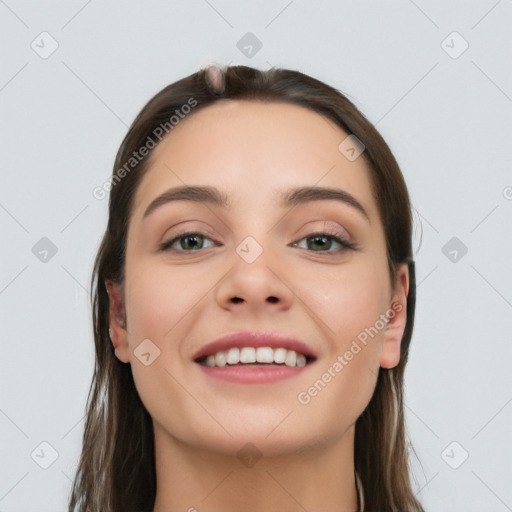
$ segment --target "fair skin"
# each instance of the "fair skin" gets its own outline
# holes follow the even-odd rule
[[[228,100],[204,108],[182,121],[152,153],[150,166],[137,190],[129,224],[123,288],[107,282],[111,305],[110,328],[116,356],[131,366],[137,390],[154,423],[157,491],[153,512],[186,511],[210,512],[303,511],[356,511],[357,501],[354,474],[354,424],[373,394],[379,367],[391,368],[399,364],[401,340],[406,322],[406,301],[409,285],[406,265],[400,265],[394,291],[388,273],[384,232],[370,187],[370,172],[362,156],[350,162],[337,148],[347,135],[330,120],[308,109],[288,104]],[[235,330],[263,330],[294,335],[314,349],[318,358],[293,377],[264,384],[230,383],[205,375],[192,356],[206,343]],[[146,207],[165,190],[185,185],[212,186],[229,196],[231,209],[200,202],[178,201],[161,205],[144,218]],[[394,305],[395,315],[330,380],[307,404],[298,400],[351,345],[365,328],[369,328]],[[299,187],[335,187],[348,193],[362,205],[368,217],[352,206],[335,200],[318,200],[283,209],[278,193]],[[250,235],[264,251],[249,265],[236,251],[238,245]],[[133,352],[145,338],[161,350],[159,357],[146,367]],[[325,229],[335,229],[358,248],[341,250],[338,243],[328,238],[316,242],[311,233],[325,233]],[[159,246],[184,231],[203,233],[204,238],[195,240],[200,249],[195,251],[186,237],[173,243],[174,249],[159,250]],[[261,458],[249,467],[236,453],[250,441]]]

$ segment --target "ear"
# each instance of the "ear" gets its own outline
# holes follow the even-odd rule
[[[116,357],[123,362],[130,363],[130,352],[128,340],[128,333],[126,327],[126,314],[124,302],[124,295],[122,287],[120,284],[110,280],[106,280],[105,284],[109,298],[109,335],[114,348]]]
[[[391,299],[388,309],[385,314],[388,319],[387,325],[383,334],[383,339],[382,348],[379,361],[381,367],[386,368],[393,368],[398,365],[400,358],[400,354],[401,342],[405,328],[407,319],[407,298],[409,291],[409,274],[407,262],[397,267],[397,275],[396,290]]]

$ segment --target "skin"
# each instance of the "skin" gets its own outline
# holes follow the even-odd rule
[[[153,419],[156,451],[157,492],[154,512],[185,511],[213,512],[248,511],[356,511],[357,503],[354,475],[354,424],[371,399],[380,367],[391,368],[399,364],[401,340],[406,322],[406,302],[409,285],[407,267],[401,264],[393,291],[387,267],[384,231],[370,187],[370,172],[362,156],[351,162],[337,148],[348,135],[328,119],[308,109],[288,104],[225,100],[194,113],[179,124],[151,154],[151,164],[136,193],[128,230],[124,286],[108,282],[111,335],[117,358],[131,366],[137,390]],[[206,376],[191,358],[200,347],[222,335],[242,329],[270,330],[295,336],[311,345],[319,358],[299,375],[271,384],[233,384]],[[162,191],[182,185],[212,185],[231,196],[231,211],[187,200],[161,206],[143,220],[144,210]],[[351,206],[334,201],[316,201],[285,210],[279,206],[276,193],[296,186],[339,187],[354,196],[367,211],[369,220]],[[394,305],[396,315],[305,405],[298,401],[298,394],[308,390],[366,328]],[[325,245],[306,245],[312,233],[324,231],[326,220],[359,248],[340,252],[338,243],[324,239]],[[175,243],[175,251],[159,251],[159,245],[177,236],[181,230],[205,233],[198,250],[188,248],[186,239]],[[263,247],[263,253],[250,265],[239,256],[235,249],[249,235]],[[146,337],[160,349],[160,355],[147,367],[133,353]],[[249,441],[261,458],[249,468],[236,454]]]

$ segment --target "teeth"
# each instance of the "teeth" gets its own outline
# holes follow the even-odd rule
[[[240,358],[239,358],[241,363],[255,363],[256,361],[256,352],[255,348],[249,347],[244,347],[240,352]]]
[[[288,351],[286,357],[285,361],[285,365],[290,366],[296,366],[297,358],[297,353],[294,351]]]
[[[234,347],[230,349],[229,349],[227,353],[226,360],[227,364],[238,364],[239,362],[240,351],[239,348]]]
[[[280,364],[285,363],[287,352],[287,350],[283,348],[279,348],[274,351],[274,362]]]
[[[302,354],[298,354],[297,357],[296,361],[296,365],[299,367],[305,366],[307,361],[306,362],[306,357]]]
[[[274,354],[272,348],[268,347],[258,347],[256,350],[256,361],[259,363],[273,363],[274,361]]]
[[[290,367],[302,367],[306,365],[307,361],[306,356],[297,352],[283,348],[260,347],[256,348],[252,347],[233,348],[207,356],[203,364],[210,367],[222,367],[228,365],[236,365],[240,363],[244,364],[255,365],[254,363],[273,364],[283,364]]]
[[[216,353],[214,357],[215,357],[215,366],[221,367],[226,365],[227,364],[226,357],[226,353],[223,351],[219,351],[221,352]]]

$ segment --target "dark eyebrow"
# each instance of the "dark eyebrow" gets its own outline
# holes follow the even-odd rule
[[[143,219],[160,206],[175,201],[189,201],[201,203],[208,203],[226,209],[230,209],[230,202],[228,196],[214,187],[206,186],[182,186],[168,190],[153,200],[147,208],[144,214]],[[356,209],[365,216],[369,222],[369,217],[366,211],[360,203],[350,194],[340,189],[335,188],[313,187],[301,187],[281,193],[281,202],[280,204],[282,208],[292,208],[311,201],[324,200],[333,200],[341,202],[350,206]]]
[[[221,207],[226,209],[229,208],[230,204],[227,196],[214,187],[204,186],[181,186],[167,191],[153,200],[147,208],[144,214],[143,219],[147,217],[152,211],[165,204],[175,201],[191,201],[201,203],[209,203],[215,206]]]
[[[369,216],[359,201],[356,200],[352,195],[345,191],[336,188],[314,187],[302,187],[290,190],[282,194],[281,199],[282,200],[281,205],[284,208],[294,207],[311,201],[322,200],[334,200],[348,205],[356,209],[365,216],[369,223],[370,221]]]

